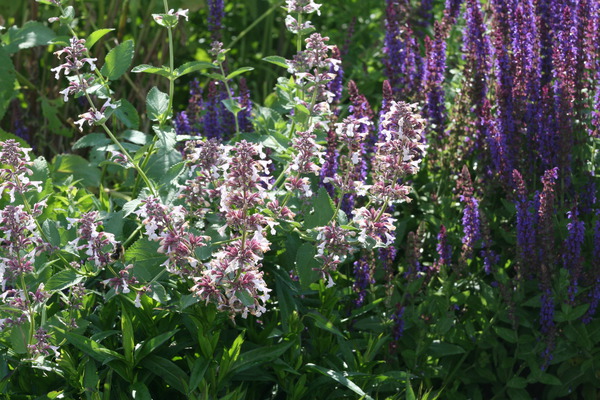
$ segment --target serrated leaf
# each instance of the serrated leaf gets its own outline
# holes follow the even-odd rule
[[[305,217],[305,224],[306,228],[313,228],[319,226],[323,226],[327,225],[334,215],[335,211],[335,206],[325,188],[321,187],[313,203],[313,212]]]
[[[285,68],[289,68],[287,61],[284,57],[276,56],[269,56],[262,59],[262,60],[279,66]]]
[[[16,74],[12,60],[8,53],[0,45],[0,120],[2,119],[6,112],[11,101],[16,93],[14,89],[16,81]]]
[[[127,99],[122,99],[118,101],[117,107],[114,111],[114,115],[129,129],[138,129],[140,120],[139,116],[135,108]]]
[[[237,76],[242,74],[246,72],[254,70],[254,68],[252,67],[242,67],[234,71],[227,75],[225,79],[228,80],[230,80]]]
[[[85,45],[88,50],[92,48],[97,41],[110,32],[116,30],[112,28],[108,29],[100,29],[95,31],[90,34],[86,40],[86,41]]]
[[[10,54],[16,53],[17,51],[37,46],[41,46],[48,45],[56,36],[53,30],[41,23],[36,21],[29,21],[20,28],[14,27],[10,28],[3,38],[5,43],[4,49]]]
[[[343,373],[329,369],[324,368],[311,363],[305,365],[310,369],[315,370],[324,375],[332,379],[341,384],[360,396],[364,399],[369,400],[373,400],[373,398],[368,395],[359,387],[353,382],[346,377]]]
[[[146,99],[147,110],[148,118],[153,121],[158,121],[160,117],[168,111],[169,100],[169,96],[165,93],[161,92],[157,87],[153,87],[149,92]]]
[[[140,199],[135,199],[128,202],[123,205],[122,210],[124,214],[123,216],[125,217],[129,215],[135,211],[139,206],[142,202],[142,200]]]
[[[319,279],[320,275],[317,269],[321,266],[319,263],[314,257],[316,254],[316,247],[309,243],[304,243],[298,249],[296,260],[296,271],[299,277],[300,283],[303,288],[308,288],[310,284],[315,282]]]
[[[101,73],[110,80],[115,80],[121,77],[127,70],[131,64],[134,54],[134,44],[133,40],[127,40],[111,50],[106,56],[105,63],[101,69]]]
[[[76,273],[76,271],[70,269],[66,269],[61,271],[56,274],[52,275],[49,280],[45,284],[45,289],[49,292],[61,290],[68,288],[77,284],[85,278],[83,276]]]
[[[88,187],[98,187],[100,183],[100,170],[82,157],[75,155],[57,155],[52,162],[53,170],[53,175],[60,179],[64,179],[72,177],[76,180],[80,180],[82,185]]]
[[[200,61],[193,61],[184,64],[177,68],[176,68],[175,72],[178,77],[197,71],[205,69],[212,69],[217,67],[210,62]]]
[[[134,267],[132,273],[137,279],[146,282],[150,281],[165,268],[160,265],[168,258],[164,254],[158,253],[158,249],[160,246],[158,242],[149,241],[147,238],[141,238],[128,248],[125,253],[125,261],[128,263],[133,263]]]
[[[171,74],[168,67],[164,66],[160,67],[156,67],[151,65],[146,64],[142,64],[133,68],[131,72],[136,73],[142,73],[156,74],[165,77],[170,78]]]

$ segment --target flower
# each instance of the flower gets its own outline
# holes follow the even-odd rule
[[[81,118],[74,123],[79,126],[79,130],[83,132],[83,124],[87,122],[91,126],[98,123],[102,123],[106,118],[105,112],[107,108],[116,109],[116,106],[110,102],[110,99],[107,99],[99,111],[94,107],[90,108],[86,113],[78,115]]]

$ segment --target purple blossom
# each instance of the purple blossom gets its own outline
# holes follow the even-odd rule
[[[191,124],[186,111],[184,111],[177,114],[174,121],[175,129],[178,135],[192,135],[193,131]]]
[[[79,71],[83,68],[85,64],[89,65],[91,70],[95,70],[96,68],[95,64],[96,58],[85,57],[87,50],[85,46],[85,39],[79,39],[75,37],[70,39],[70,45],[53,53],[60,59],[65,54],[65,62],[57,67],[51,69],[51,71],[55,72],[55,78],[59,80],[61,71],[66,76],[74,71],[79,74]]]
[[[40,327],[33,336],[35,343],[28,345],[28,349],[33,358],[40,356],[49,356],[51,353],[57,357],[58,357],[58,346],[52,346],[50,343],[50,336],[45,329]]]
[[[303,132],[302,131],[296,132],[297,137],[292,140],[292,147],[295,151],[295,154],[290,165],[291,170],[300,174],[318,174],[320,170],[320,166],[319,165],[323,163],[322,157],[321,146],[316,143],[316,135],[310,130]]]
[[[474,247],[481,238],[481,225],[478,199],[474,197],[473,190],[473,185],[469,171],[465,164],[462,170],[460,179],[458,183],[458,187],[460,191],[459,199],[463,205],[463,213],[462,222],[463,230],[461,263],[465,263],[473,258]]]
[[[436,250],[439,257],[434,264],[434,268],[439,271],[443,267],[448,267],[451,265],[452,257],[452,248],[447,242],[447,231],[444,225],[440,225],[440,230],[437,236],[437,241]]]
[[[332,199],[335,199],[335,189],[331,182],[334,178],[338,170],[338,162],[339,152],[337,148],[337,137],[335,128],[329,128],[327,135],[327,146],[324,157],[324,161],[320,173],[320,185],[325,188]]]
[[[221,32],[223,27],[222,22],[225,15],[224,8],[224,0],[207,0],[208,10],[209,8],[208,19],[208,29],[211,33],[212,40],[221,40]]]
[[[117,243],[112,233],[99,231],[100,224],[97,221],[99,217],[98,211],[93,211],[82,214],[80,218],[66,218],[69,222],[68,229],[77,224],[77,238],[70,242],[78,250],[84,250],[89,259],[94,261],[95,267],[103,267],[111,262],[111,255],[115,250]]]
[[[131,285],[137,284],[138,282],[136,278],[130,275],[129,271],[133,268],[133,264],[129,264],[119,271],[118,276],[104,280],[102,284],[109,288],[114,290],[117,295],[121,293],[126,294],[131,291],[129,287]]]
[[[398,303],[396,305],[396,311],[391,314],[390,319],[392,323],[392,341],[390,345],[391,350],[395,350],[398,346],[398,342],[403,335],[405,326],[404,320],[404,316],[405,308]]]
[[[91,107],[87,112],[79,115],[80,119],[74,122],[77,125],[79,125],[79,129],[82,133],[83,129],[83,124],[87,122],[90,127],[96,124],[100,124],[104,122],[107,117],[105,111],[109,108],[114,109],[118,108],[110,102],[108,98],[99,111],[96,107]]]
[[[367,291],[370,285],[375,283],[375,279],[373,278],[373,274],[371,270],[372,262],[367,256],[363,254],[360,259],[354,262],[354,266],[353,270],[355,278],[353,286],[354,291],[359,295],[355,301],[355,305],[357,308],[363,306],[367,295]]]
[[[563,263],[563,267],[569,272],[571,279],[569,290],[569,301],[573,304],[575,300],[575,296],[578,291],[579,281],[583,264],[581,252],[584,240],[585,230],[585,226],[584,222],[578,219],[578,210],[575,209],[567,213],[567,215],[570,221],[567,226],[568,235],[564,242],[562,255]]]
[[[32,148],[24,148],[16,141],[12,139],[0,142],[0,198],[7,191],[10,198],[10,203],[15,202],[15,193],[23,194],[32,190],[42,191],[41,181],[31,181],[29,178],[33,173],[30,167],[34,164],[29,159],[28,154]]]
[[[343,81],[344,71],[341,65],[341,56],[339,48],[335,45],[332,49],[332,53],[331,58],[339,61],[335,63],[330,63],[329,73],[336,76],[327,84],[328,91],[333,94],[331,102],[333,103],[337,103],[341,100],[343,88]]]
[[[425,38],[426,51],[426,61],[422,79],[426,100],[424,108],[424,114],[431,125],[430,129],[434,132],[438,141],[441,141],[444,135],[444,129],[446,118],[444,82],[444,77],[446,66],[446,44],[442,25],[436,22],[435,27],[435,39],[432,40],[428,37]]]
[[[516,194],[516,230],[518,266],[517,277],[519,278],[524,274],[530,275],[533,271],[529,268],[530,260],[534,260],[537,258],[536,241],[536,237],[535,232],[537,220],[537,213],[533,202],[528,200],[525,184],[521,175],[517,170],[513,170],[513,178]]]
[[[253,126],[251,121],[252,107],[253,106],[252,101],[250,97],[250,92],[246,82],[245,78],[241,78],[239,84],[239,97],[237,97],[241,110],[237,115],[239,127],[240,131],[248,133],[253,131]]]

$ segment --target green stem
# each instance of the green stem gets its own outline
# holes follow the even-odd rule
[[[268,10],[259,17],[251,24],[245,29],[232,41],[228,44],[227,48],[231,48],[256,26],[265,18],[273,12],[276,8],[280,7],[283,1],[279,1],[279,2],[270,7]]]
[[[220,70],[223,77],[223,81],[226,88],[229,99],[233,106],[234,102],[233,96],[227,81],[224,69],[222,63],[219,63]],[[240,131],[238,117],[236,112],[234,115],[234,117],[236,128],[236,135],[239,135]]]

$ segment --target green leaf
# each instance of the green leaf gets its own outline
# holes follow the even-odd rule
[[[494,329],[498,335],[499,336],[506,341],[510,343],[516,343],[517,341],[517,333],[513,330],[507,328],[499,327],[495,327]]]
[[[45,289],[49,292],[57,291],[65,289],[75,285],[82,281],[85,278],[81,275],[78,275],[76,271],[69,269],[65,269],[53,275],[45,284]]]
[[[189,385],[189,391],[193,391],[197,388],[204,378],[207,369],[210,364],[210,360],[205,358],[198,358],[194,363],[191,373]]]
[[[336,328],[334,324],[322,315],[315,311],[308,312],[305,316],[312,318],[315,322],[315,326],[328,332],[336,335],[341,338],[345,338],[343,334]]]
[[[165,114],[168,110],[169,100],[169,96],[165,93],[161,92],[157,87],[153,87],[149,92],[146,99],[147,111],[148,117],[153,121],[158,121],[164,113]]]
[[[59,98],[51,100],[46,98],[42,96],[40,100],[42,108],[42,113],[44,117],[47,124],[47,129],[54,134],[58,134],[69,138],[73,136],[74,129],[65,127],[63,123],[59,117],[59,111],[64,103],[62,99],[63,98]]]
[[[112,29],[100,29],[93,32],[89,35],[86,41],[85,45],[88,50],[92,48],[97,41],[110,32],[116,30],[111,28]]]
[[[138,129],[139,127],[140,119],[136,109],[129,101],[125,99],[121,99],[116,103],[117,107],[114,111],[114,115],[129,129]]]
[[[30,321],[25,321],[23,324],[16,325],[11,328],[10,338],[13,351],[18,354],[24,354],[28,352],[29,338]]]
[[[225,106],[227,110],[231,112],[232,114],[237,115],[242,109],[237,101],[230,99],[224,99],[226,100],[222,100],[222,102]]]
[[[411,382],[410,384],[410,379],[406,379],[406,400],[416,400],[416,396],[412,387]]]
[[[81,180],[81,185],[88,187],[98,187],[100,184],[100,170],[82,157],[75,155],[70,155],[66,154],[56,156],[51,164],[53,167],[53,175],[59,179],[66,179],[70,177],[74,178],[76,180]]]
[[[190,380],[186,373],[173,362],[165,358],[154,355],[150,355],[144,359],[141,366],[156,375],[158,378],[163,380],[174,389],[184,394],[184,395],[188,393],[188,389],[187,382]]]
[[[123,205],[122,210],[124,214],[123,216],[125,217],[129,215],[135,211],[139,206],[142,202],[142,200],[140,199],[135,199],[128,202]]]
[[[16,93],[14,89],[16,81],[16,75],[13,63],[9,55],[4,48],[0,46],[0,120],[2,119],[6,112],[11,101]]]
[[[113,360],[123,360],[123,356],[118,353],[103,346],[90,338],[71,332],[67,332],[60,328],[54,327],[55,331],[61,336],[65,337],[67,341],[83,352],[102,364],[105,364]]]
[[[10,28],[3,38],[5,44],[4,49],[10,54],[16,53],[17,51],[37,46],[44,46],[49,44],[54,39],[56,35],[53,30],[41,23],[36,21],[29,21],[20,28],[14,26]]]
[[[121,136],[122,138],[123,139],[135,144],[142,146],[146,145],[149,142],[150,138],[146,133],[140,131],[134,130],[125,130]]]
[[[264,346],[241,354],[237,362],[232,370],[233,373],[238,373],[251,368],[254,368],[262,364],[271,363],[285,353],[289,347],[294,343],[290,341],[270,346]]]
[[[136,73],[144,73],[155,74],[168,78],[170,78],[171,74],[169,68],[165,66],[160,67],[156,67],[151,65],[146,64],[142,64],[133,68],[131,72]]]
[[[363,398],[367,400],[373,400],[373,398],[368,395],[359,387],[340,372],[329,369],[324,368],[311,363],[305,365],[308,368],[314,370],[332,379],[346,387]]]
[[[134,44],[133,40],[127,40],[111,50],[106,56],[105,63],[100,72],[110,80],[115,80],[121,77],[127,70],[131,64],[134,54]]]
[[[149,390],[145,384],[141,382],[137,382],[133,384],[132,384],[130,388],[133,399],[138,400],[152,400],[152,397]]]
[[[308,288],[310,284],[315,282],[319,279],[320,275],[317,269],[321,266],[319,263],[314,257],[316,254],[316,247],[309,243],[304,243],[298,250],[296,258],[296,271],[297,271],[301,286],[304,288]]]
[[[527,385],[527,381],[525,378],[521,377],[514,376],[507,382],[507,386],[511,388],[522,389],[526,387]]]
[[[242,67],[234,71],[227,75],[225,79],[228,80],[230,80],[237,76],[242,74],[246,72],[254,70],[254,68],[250,67]]]
[[[466,351],[461,347],[457,345],[449,343],[439,342],[435,342],[430,345],[429,350],[432,356],[439,358],[452,355],[462,354]]]
[[[131,319],[127,313],[125,305],[122,305],[121,310],[121,326],[122,336],[123,350],[126,362],[130,367],[134,367],[134,347],[135,343],[134,336],[133,327]]]
[[[81,138],[72,146],[73,150],[89,147],[97,148],[106,146],[112,142],[110,138],[109,138],[103,133],[91,133],[86,135]]]
[[[131,274],[143,282],[149,282],[165,268],[160,265],[168,258],[164,254],[158,253],[158,249],[160,246],[158,242],[149,241],[147,238],[141,238],[128,248],[125,253],[125,261],[128,263],[133,263],[134,267]]]
[[[135,351],[134,356],[137,364],[143,359],[147,356],[151,354],[172,337],[180,330],[173,330],[161,334],[154,337],[143,342]]]
[[[287,61],[284,57],[276,56],[269,56],[262,59],[262,60],[279,66],[288,69],[289,67],[287,63]]]
[[[215,65],[209,62],[201,61],[193,61],[184,64],[177,68],[176,67],[175,73],[178,77],[200,70],[208,69],[217,68]]]
[[[325,188],[321,187],[313,203],[313,212],[310,214],[305,216],[305,228],[313,228],[319,226],[323,226],[327,225],[334,215],[335,210],[335,206]]]

